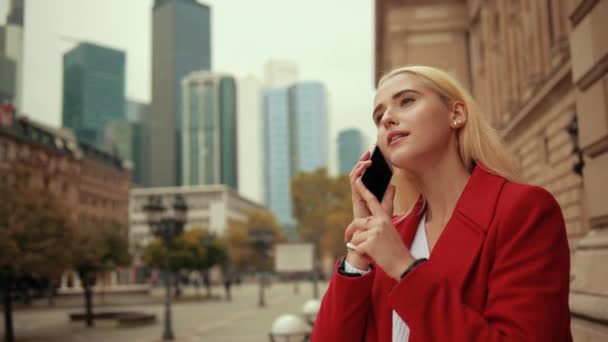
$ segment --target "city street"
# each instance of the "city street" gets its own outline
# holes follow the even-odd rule
[[[202,302],[181,302],[173,305],[173,324],[176,341],[211,341],[215,342],[242,341],[269,341],[268,333],[274,320],[279,316],[287,313],[300,314],[303,303],[312,297],[312,285],[308,282],[301,282],[299,294],[294,294],[294,285],[275,283],[266,289],[266,308],[258,308],[258,285],[248,284],[232,288],[232,301],[218,300]],[[156,314],[158,319],[155,324],[133,327],[116,327],[115,323],[97,321],[94,328],[85,328],[82,322],[75,323],[69,322],[68,314],[83,310],[79,308],[42,308],[18,310],[14,313],[16,341],[88,342],[101,341],[121,342],[119,341],[138,342],[161,341],[164,306],[160,304],[141,305],[97,308],[98,312],[117,310],[139,311]],[[212,294],[224,296],[223,288],[215,287]],[[325,291],[328,283],[320,283],[321,296]],[[0,335],[4,333],[1,326]]]

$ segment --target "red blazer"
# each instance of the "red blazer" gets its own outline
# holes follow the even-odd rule
[[[455,207],[453,214],[439,238],[427,262],[421,264],[397,283],[378,267],[374,267],[369,274],[358,277],[346,277],[335,270],[319,311],[310,341],[369,341],[390,342],[392,337],[392,313],[394,309],[410,328],[410,342],[427,341],[571,341],[569,303],[569,251],[564,221],[558,204],[550,193],[539,187],[513,183],[476,167]],[[411,215],[398,222],[396,226],[406,246],[411,246],[422,213],[420,200]]]

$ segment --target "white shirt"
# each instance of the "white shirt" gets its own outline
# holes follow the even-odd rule
[[[415,259],[424,258],[428,258],[430,254],[425,230],[425,226],[426,212],[422,217],[417,228],[410,250],[410,252]],[[392,342],[407,342],[409,339],[410,331],[408,326],[394,310],[392,312]],[[366,271],[358,269],[352,266],[347,262],[345,262],[345,272],[350,273],[358,273],[363,275],[368,273],[371,270],[366,270]]]

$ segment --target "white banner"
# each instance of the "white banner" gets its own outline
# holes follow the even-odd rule
[[[307,272],[313,270],[313,264],[314,246],[310,243],[297,243],[293,244],[277,244],[275,247],[275,272]]]

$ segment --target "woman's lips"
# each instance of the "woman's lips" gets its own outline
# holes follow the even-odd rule
[[[409,133],[405,132],[400,132],[396,133],[391,133],[388,138],[388,145],[391,146],[395,145],[399,143],[409,136]]]

